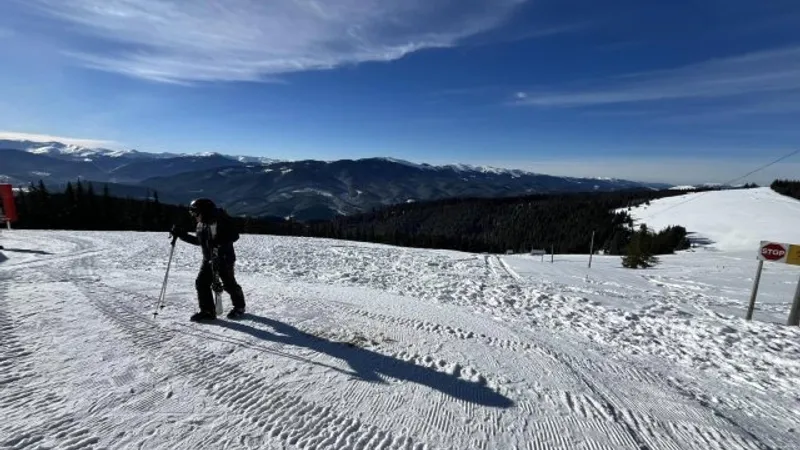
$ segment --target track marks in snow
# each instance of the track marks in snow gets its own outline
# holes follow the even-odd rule
[[[687,423],[702,429],[714,430],[719,436],[715,445],[725,442],[727,446],[719,448],[745,450],[770,448],[752,433],[706,404],[697,401],[665,378],[641,369],[632,369],[591,359],[577,358],[580,352],[567,354],[544,346],[549,356],[570,368],[574,375],[588,388],[595,407],[614,423],[622,427],[639,449],[679,448],[683,445],[690,445],[694,448],[709,448],[704,438],[685,434],[678,436],[671,432],[674,424]]]
[[[712,408],[685,399],[655,373],[644,369],[629,370],[630,361],[605,361],[599,355],[560,345],[557,338],[542,341],[531,333],[531,342],[487,336],[463,328],[438,324],[435,319],[418,321],[399,317],[394,319],[385,315],[358,316],[380,322],[376,327],[391,330],[394,326],[413,331],[402,335],[401,341],[427,333],[437,337],[433,339],[440,346],[427,357],[428,349],[392,348],[391,342],[358,342],[385,352],[399,354],[398,365],[408,361],[416,365],[430,365],[446,370],[448,363],[437,349],[469,351],[469,358],[484,354],[472,343],[507,349],[521,354],[506,357],[501,370],[535,367],[547,373],[519,371],[550,385],[521,391],[529,396],[516,412],[503,415],[466,403],[464,407],[470,428],[480,428],[480,434],[472,433],[460,443],[473,442],[472,448],[560,448],[712,448],[726,446],[730,448],[761,448],[743,430],[712,415]],[[376,447],[382,444],[396,448],[425,447],[421,443],[408,440],[408,436],[447,441],[420,433],[418,424],[407,415],[391,429],[387,417],[393,408],[414,408],[421,402],[418,396],[426,394],[436,407],[453,407],[453,402],[440,393],[425,389],[395,390],[392,385],[373,392],[387,393],[381,418],[365,419],[347,402],[337,403],[336,414],[325,408],[341,397],[313,397],[313,401],[304,405],[303,389],[310,383],[298,376],[288,377],[293,382],[281,384],[279,376],[269,390],[263,386],[268,378],[258,373],[249,373],[241,367],[236,373],[211,372],[220,384],[199,386],[215,405],[245,419],[244,424],[236,427],[237,436],[232,441],[230,436],[208,437],[201,442],[207,447],[219,447],[254,436],[272,436],[275,444],[285,447],[323,448],[320,439],[329,439],[330,448],[352,436],[349,447]],[[402,274],[390,273],[374,278],[377,285],[388,290],[421,293],[421,302],[431,299],[465,303],[458,295],[469,293],[486,298],[493,296],[504,305],[514,308],[528,300],[535,300],[535,295],[514,297],[512,274],[503,275],[502,259],[493,263],[496,277],[487,276],[476,281],[457,279],[452,272],[432,274],[422,281],[402,280]],[[124,327],[114,324],[117,330],[132,342],[145,344],[148,352],[168,363],[163,367],[179,369],[168,373],[180,380],[204,380],[207,367],[221,363],[227,367],[239,367],[234,361],[243,354],[231,338],[231,353],[204,351],[186,360],[175,352],[196,350],[181,333],[166,328],[168,334],[157,339],[146,330],[153,325]],[[108,314],[118,315],[119,302],[128,302],[130,298],[99,285],[100,276],[77,274],[86,295],[109,308]],[[426,408],[421,410],[433,425],[430,432],[448,425],[458,430],[450,410],[438,416]],[[563,311],[556,311],[553,316],[567,326],[587,324],[592,317],[576,309],[575,323],[564,320]],[[495,351],[475,365],[490,374],[501,352]],[[469,261],[449,263],[436,255],[432,271],[469,265]],[[367,389],[354,388],[346,392],[356,403],[368,401]],[[318,273],[331,275],[332,268],[316,270],[312,260],[304,276],[313,277]],[[371,273],[360,274],[352,272],[360,278],[354,282],[370,285]],[[490,310],[495,317],[506,319],[513,310]],[[228,382],[229,378],[246,380],[246,386],[242,387]],[[131,380],[120,370],[118,382],[125,384]],[[352,387],[363,383],[346,381],[336,385]],[[295,363],[295,370],[304,370],[312,364]],[[343,437],[326,436],[321,429],[339,433]],[[141,396],[140,400],[157,402],[158,397]],[[204,358],[206,365],[201,368],[193,358]],[[472,269],[479,270],[481,259],[475,258]],[[298,422],[297,426],[273,425],[282,422]],[[585,384],[590,384],[600,391],[598,396]],[[572,371],[564,366],[562,358],[570,362]],[[270,409],[268,400],[280,406]],[[573,302],[574,298],[563,297],[565,303]],[[554,305],[542,302],[543,310]],[[244,395],[222,394],[226,390]],[[547,326],[547,317],[542,317],[541,324]],[[370,427],[377,431],[370,433],[364,431]],[[325,376],[342,377],[333,372]],[[770,431],[758,430],[758,436]],[[750,428],[747,419],[741,423]],[[70,264],[82,264],[84,259]]]
[[[473,340],[489,346],[496,347],[517,352],[523,352],[531,350],[536,346],[533,343],[492,337],[482,333],[470,330],[466,330],[459,327],[423,320],[413,318],[393,316],[374,312],[350,306],[343,306],[339,309],[349,314],[365,318],[386,324],[391,327],[399,326],[408,328],[413,330],[461,340]]]
[[[556,421],[546,419],[530,423],[531,438],[526,444],[528,450],[580,449],[603,450],[632,449],[640,448],[636,444],[619,425],[601,420],[588,421],[569,417]]]
[[[498,256],[497,259],[499,265],[505,275],[510,277],[518,282],[522,282],[524,279],[505,262],[502,258]]]
[[[601,419],[613,421],[614,418],[602,404],[602,403],[592,396],[580,393],[581,394],[567,391],[563,391],[546,400],[554,404],[556,397],[561,406],[565,407],[569,413],[590,420],[599,420]]]
[[[708,424],[707,429],[715,429],[711,425],[729,429],[718,433],[728,436],[731,448],[741,449],[758,448],[757,438],[738,426],[728,427],[724,420],[707,420],[712,413],[707,406],[697,402],[672,386],[657,373],[631,364],[609,362],[597,357],[573,358],[545,344],[491,337],[455,326],[445,325],[431,321],[381,314],[345,305],[340,309],[350,315],[377,321],[391,328],[400,327],[453,339],[476,342],[517,352],[537,361],[540,367],[546,367],[554,374],[565,369],[587,389],[583,392],[577,391],[539,392],[540,401],[549,406],[546,411],[559,411],[565,417],[578,417],[593,423],[612,423],[619,442],[629,442],[642,449],[680,448],[687,438],[697,445],[705,445],[705,441],[698,436],[674,435],[669,431],[671,423],[687,423]],[[399,358],[417,357],[418,364],[437,364],[430,359],[419,361],[420,356],[398,354]]]
[[[206,383],[205,390],[218,403],[245,417],[258,432],[284,442],[289,445],[305,449],[341,448],[346,449],[376,448],[395,449],[425,449],[425,445],[419,445],[408,436],[395,436],[385,430],[339,413],[333,407],[320,405],[302,398],[297,391],[286,390],[279,385],[265,385],[264,380],[253,374],[243,371],[237,366],[225,361],[217,354],[193,348],[185,348],[173,339],[178,331],[160,328],[159,324],[121,305],[111,304],[101,301],[97,291],[88,296],[102,314],[122,330],[138,346],[157,355],[160,362],[172,365],[177,374],[199,380],[217,380]]]
[[[726,437],[728,448],[743,449],[760,448],[755,437],[737,426],[729,427],[724,420],[708,420],[711,413],[707,407],[694,401],[672,386],[656,373],[624,362],[616,363],[594,357],[577,357],[584,353],[578,351],[571,357],[536,339],[529,342],[491,337],[455,326],[445,325],[430,321],[377,313],[345,305],[340,309],[350,315],[377,321],[391,328],[400,327],[453,339],[471,341],[520,353],[551,371],[552,376],[566,369],[565,377],[574,377],[585,390],[539,391],[538,396],[539,406],[526,405],[531,412],[536,411],[537,415],[556,415],[565,419],[579,418],[594,425],[595,432],[620,445],[607,447],[587,439],[587,448],[622,448],[628,446],[643,449],[679,449],[691,442],[691,446],[708,447],[705,438],[684,433],[679,436],[671,432],[673,423],[697,424],[699,428],[713,430],[721,428],[717,433]],[[548,422],[544,421],[541,430],[533,431],[537,435],[544,434],[546,440],[557,447],[570,448],[569,443],[574,444],[574,434],[562,440],[549,433]],[[437,361],[430,358],[420,360],[420,355],[396,354],[401,359],[415,358],[418,364],[436,365]],[[498,432],[485,421],[478,425],[483,435]],[[440,360],[439,365],[447,364]]]
[[[389,355],[397,360],[409,362],[418,366],[424,367],[459,378],[474,383],[485,386],[488,380],[482,375],[476,369],[456,363],[450,363],[442,359],[438,359],[430,356],[422,356],[418,354],[401,351]]]
[[[2,335],[2,339],[0,339],[0,387],[35,376],[32,363],[24,357],[31,354],[22,344],[14,332],[13,322],[8,313],[6,305],[0,301],[0,335]],[[3,289],[0,285],[0,295],[3,295]]]
[[[30,360],[32,353],[25,348],[16,334],[14,322],[9,313],[10,307],[7,301],[7,281],[0,275],[0,332],[3,336],[0,340],[0,414],[3,418],[4,437],[0,437],[0,448],[17,449],[27,448],[35,445],[40,448],[54,448],[68,450],[86,450],[93,449],[100,439],[73,417],[63,411],[66,407],[66,400],[59,395],[49,390],[50,386],[45,377],[37,372],[34,362]],[[14,425],[8,425],[13,420]]]
[[[69,450],[87,450],[95,448],[100,441],[98,437],[92,435],[88,429],[77,426],[75,421],[68,417],[52,417],[50,422],[37,424],[26,430],[9,430],[10,438],[0,442],[0,448],[17,449],[32,448],[35,444],[36,448],[47,448]]]
[[[454,327],[417,319],[392,316],[373,312],[349,306],[343,306],[341,309],[349,314],[363,317],[390,325],[396,326],[397,325],[425,332],[451,336],[460,339],[471,339],[477,337],[474,332],[463,330],[458,327]]]
[[[746,440],[738,436],[729,434],[724,434],[712,428],[701,427],[694,424],[678,422],[670,424],[670,430],[675,436],[687,441],[698,442],[698,448],[725,450],[732,448],[750,450],[762,450],[766,448],[771,448],[752,441]]]

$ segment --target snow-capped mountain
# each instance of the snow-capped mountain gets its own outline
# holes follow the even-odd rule
[[[368,211],[374,208],[413,201],[424,201],[458,197],[503,197],[539,193],[606,191],[647,187],[641,183],[618,180],[601,180],[559,177],[512,170],[494,171],[412,164],[385,158],[370,158],[358,160],[318,161],[310,160],[235,167],[186,173],[165,177],[146,179],[142,183],[160,190],[169,190],[174,195],[182,195],[187,199],[201,194],[221,199],[231,212],[256,216],[263,215],[309,219]]]
[[[133,149],[118,150],[103,148],[92,148],[71,144],[66,144],[58,142],[41,142],[10,140],[0,140],[0,149],[7,149],[20,150],[35,154],[49,156],[62,159],[84,161],[91,159],[115,158],[122,161],[127,160],[150,160],[169,159],[179,157],[193,158],[202,157],[221,157],[245,163],[267,163],[276,162],[276,159],[262,157],[225,155],[217,152],[206,152],[193,154],[187,153],[177,153],[163,152],[159,153],[143,152]]]
[[[32,154],[43,155],[66,160],[76,160],[76,161],[99,158],[138,159],[151,159],[168,158],[176,155],[168,153],[152,153],[142,152],[133,149],[127,150],[116,150],[104,148],[92,148],[71,144],[66,144],[59,142],[36,142],[24,140],[0,140],[0,149],[8,149],[25,151]]]
[[[414,163],[392,158],[374,158],[328,161],[278,161],[270,158],[227,155],[215,152],[195,154],[158,153],[83,147],[55,142],[1,141],[0,181],[21,185],[42,180],[49,185],[61,185],[79,178],[93,182],[113,183],[112,191],[122,189],[121,184],[155,189],[173,199],[187,201],[200,195],[212,197],[234,214],[263,215],[304,218],[328,218],[335,215],[356,213],[391,204],[457,197],[500,197],[538,193],[601,191],[648,187],[657,188],[670,187],[622,180],[560,177],[519,170],[456,164],[441,166]]]

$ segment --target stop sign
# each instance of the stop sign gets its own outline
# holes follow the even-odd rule
[[[781,259],[785,256],[787,252],[783,245],[775,243],[770,243],[765,245],[761,249],[761,255],[766,259],[772,261],[776,261]]]

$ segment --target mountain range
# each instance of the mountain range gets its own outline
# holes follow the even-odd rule
[[[669,185],[615,179],[559,177],[517,170],[461,165],[432,166],[388,158],[345,159],[334,161],[282,161],[266,158],[209,153],[195,154],[149,153],[132,150],[115,150],[83,147],[55,142],[0,140],[0,182],[24,185],[41,181],[56,189],[80,179],[86,182],[107,184],[114,195],[142,197],[156,190],[162,202],[183,203],[200,196],[210,197],[235,215],[293,217],[299,220],[321,219],[367,211],[379,207],[400,203],[458,197],[502,197],[538,193],[609,191],[636,188],[669,188]]]

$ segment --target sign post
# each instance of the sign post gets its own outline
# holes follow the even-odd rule
[[[759,284],[764,262],[775,262],[793,265],[800,265],[800,245],[796,245],[766,241],[761,241],[758,257],[759,263],[748,310],[746,320],[752,320],[753,313]],[[800,280],[798,284],[794,297],[789,317],[787,324],[796,326],[800,325]]]
[[[590,245],[590,255],[588,267],[591,268],[592,263],[593,249],[594,239],[595,235],[595,231],[592,232],[592,233]]]
[[[800,280],[799,282],[795,294],[792,307],[790,313],[788,321],[788,325],[795,326],[800,326]]]
[[[746,320],[752,320],[758,289],[763,268],[764,261],[759,259],[758,267],[755,279],[748,309],[746,317]]]

